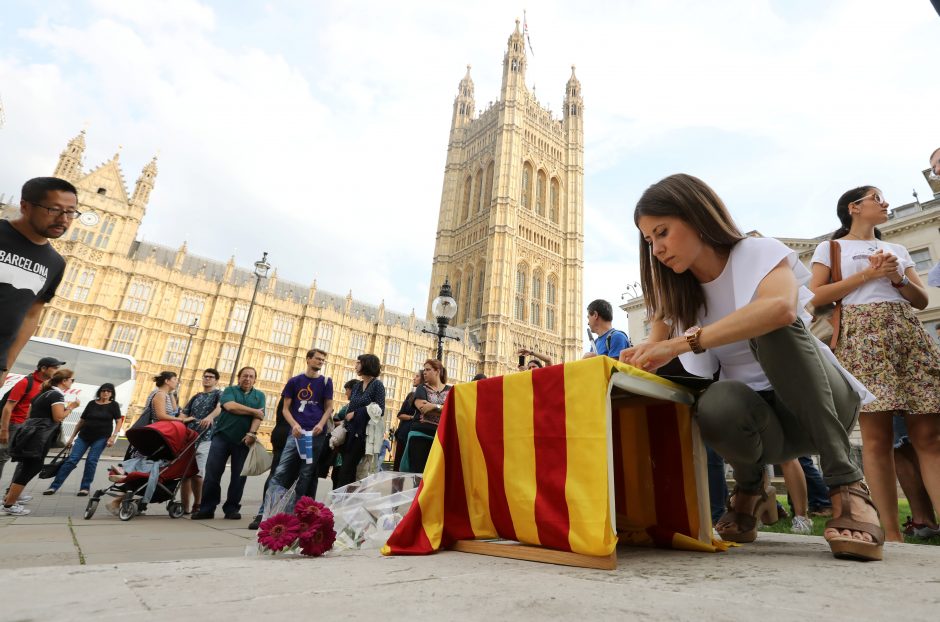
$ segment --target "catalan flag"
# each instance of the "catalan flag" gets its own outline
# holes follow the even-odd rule
[[[612,374],[626,374],[653,384],[653,388],[682,389],[663,379],[605,357],[594,358],[457,385],[448,396],[419,490],[412,506],[382,550],[384,555],[427,554],[460,540],[497,538],[587,555],[608,556],[615,548],[619,537],[632,544],[713,552],[722,545],[711,541],[710,526],[700,501],[707,491],[693,459],[693,426],[689,406],[673,401],[611,393]]]

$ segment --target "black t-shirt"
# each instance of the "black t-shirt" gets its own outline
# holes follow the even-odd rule
[[[100,404],[95,400],[86,405],[81,417],[84,422],[78,436],[86,442],[93,442],[110,436],[113,430],[114,422],[122,417],[118,402],[112,401],[105,404]]]
[[[38,300],[46,302],[52,299],[64,273],[65,259],[49,244],[35,244],[20,233],[8,221],[0,220],[0,368],[8,368],[11,362],[7,360],[8,352],[30,307]]]
[[[52,388],[42,393],[32,401],[29,413],[29,418],[42,418],[55,420],[52,413],[52,406],[57,403],[62,404],[64,407],[68,401],[64,393],[56,388]]]

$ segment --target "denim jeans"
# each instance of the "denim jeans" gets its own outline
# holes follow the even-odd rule
[[[107,437],[89,442],[78,436],[75,439],[69,456],[59,469],[57,475],[49,487],[54,490],[58,490],[70,474],[76,467],[79,461],[87,450],[88,454],[85,464],[80,490],[90,490],[93,483],[95,472],[100,456],[106,445]]]
[[[298,499],[302,496],[308,496],[315,499],[318,480],[317,468],[320,457],[326,446],[327,433],[322,433],[312,437],[313,453],[313,460],[309,464],[299,456],[293,436],[289,437],[274,471],[272,482],[286,489],[290,488],[296,479],[295,494]]]
[[[810,511],[818,511],[832,507],[828,488],[825,484],[821,475],[814,465],[812,459],[804,455],[798,459],[803,471],[807,483],[808,499],[808,507]]]
[[[238,513],[240,509],[240,503],[247,477],[240,475],[250,448],[241,442],[232,442],[221,435],[214,435],[211,440],[203,486],[200,512],[213,514],[221,499],[221,481],[227,461],[231,460],[230,480],[223,509],[225,515]]]
[[[710,447],[706,445],[707,461],[707,470],[709,489],[710,510],[713,524],[717,522],[725,512],[728,493],[724,459],[715,451]]]

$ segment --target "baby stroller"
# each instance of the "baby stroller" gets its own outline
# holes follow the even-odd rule
[[[127,431],[128,441],[140,454],[152,461],[159,461],[159,472],[156,486],[149,503],[166,503],[169,516],[175,519],[183,516],[183,505],[176,498],[183,479],[198,474],[195,462],[195,446],[203,435],[187,428],[182,422],[160,421],[149,425]],[[133,471],[123,474],[122,478],[107,488],[96,491],[88,502],[84,515],[86,521],[93,516],[102,497],[106,495],[113,497],[124,495],[117,514],[122,521],[128,521],[145,510],[148,504],[144,499],[150,476],[149,472]]]

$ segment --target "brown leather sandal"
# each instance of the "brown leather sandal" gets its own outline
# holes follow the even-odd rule
[[[732,500],[740,490],[736,485],[726,501],[726,511],[715,525],[715,530],[724,541],[739,543],[749,543],[755,541],[757,536],[757,517],[771,514],[776,523],[776,489],[772,486],[765,487],[755,507],[754,514],[744,514],[733,509]],[[768,500],[772,501],[772,513],[767,504]],[[730,531],[729,527],[735,527],[734,531]],[[722,528],[723,523],[728,527]]]
[[[847,530],[869,534],[874,542],[869,542],[848,536],[840,535],[827,539],[834,557],[842,559],[850,559],[864,561],[879,561],[883,559],[884,532],[880,525],[856,520],[853,514],[851,504],[851,495],[856,495],[878,512],[870,496],[870,491],[865,483],[861,482],[830,488],[830,497],[841,495],[841,515],[826,522],[825,529]]]

